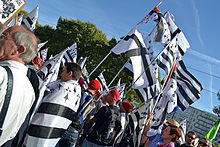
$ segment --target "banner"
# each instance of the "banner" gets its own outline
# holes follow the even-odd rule
[[[9,0],[3,0],[5,1],[0,1],[0,21],[2,24],[6,24],[19,13],[19,12],[26,4],[27,3],[23,0],[13,0],[7,1]]]

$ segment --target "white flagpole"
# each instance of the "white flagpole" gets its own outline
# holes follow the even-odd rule
[[[116,78],[124,68],[126,64],[130,61],[130,57],[128,60],[118,72],[109,84],[108,87],[110,87],[110,86]]]
[[[104,61],[111,53],[113,51],[110,51],[104,59],[103,57],[103,60],[97,65],[95,69],[91,72],[90,73],[88,77],[90,77],[93,73]]]

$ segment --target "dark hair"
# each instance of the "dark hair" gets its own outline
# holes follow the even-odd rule
[[[196,132],[192,131],[190,131],[186,134],[188,135],[190,132],[191,134],[196,136]]]
[[[174,139],[173,137],[171,140],[172,142],[176,142],[182,135],[181,131],[179,127],[171,127],[170,131],[170,135],[176,134],[174,135],[176,135]]]
[[[65,63],[65,65],[67,69],[67,73],[69,73],[71,70],[73,72],[72,77],[74,80],[78,80],[81,76],[82,75],[82,71],[80,65],[76,63]]]

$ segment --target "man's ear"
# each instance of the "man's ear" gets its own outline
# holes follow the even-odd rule
[[[17,45],[17,49],[18,47],[17,51],[21,54],[25,53],[26,51],[26,47],[23,45]]]
[[[74,72],[70,71],[69,70],[68,75],[72,77],[73,73]]]

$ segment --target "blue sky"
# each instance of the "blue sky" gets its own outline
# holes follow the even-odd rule
[[[201,93],[201,98],[192,105],[195,107],[205,111],[212,112],[213,106],[220,105],[220,101],[217,100],[217,91],[220,91],[220,53],[218,45],[220,41],[218,33],[220,33],[218,29],[220,25],[219,15],[220,11],[219,7],[220,1],[218,0],[162,0],[162,4],[159,6],[159,10],[163,13],[167,11],[171,12],[175,17],[175,22],[182,31],[183,31],[191,46],[183,57],[183,59],[190,72],[202,83],[204,89]],[[43,25],[47,24],[55,27],[58,19],[61,15],[63,18],[74,19],[78,19],[85,22],[90,22],[96,25],[102,32],[106,34],[108,39],[114,37],[118,39],[122,36],[126,35],[147,13],[161,1],[157,0],[139,0],[135,1],[131,0],[112,0],[108,1],[104,0],[26,0],[27,5],[23,8],[28,12],[35,8],[36,5],[39,5],[39,23]],[[141,25],[140,30],[144,37],[152,30],[155,24],[153,22],[148,25]],[[163,48],[156,44],[155,53],[157,53]]]

